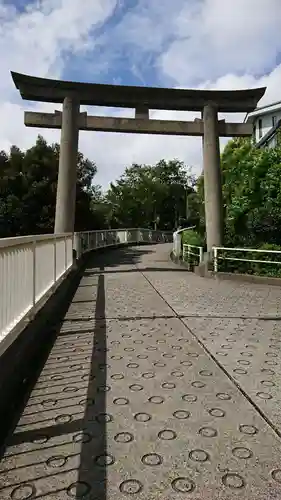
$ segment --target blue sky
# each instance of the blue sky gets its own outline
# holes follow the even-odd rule
[[[59,107],[51,104],[22,102],[10,78],[10,70],[44,77],[103,83],[191,88],[232,89],[267,86],[267,91],[262,103],[281,100],[281,39],[280,35],[281,15],[281,0],[184,0],[33,0],[0,0],[0,48],[2,69],[0,84],[0,148],[7,149],[14,143],[23,148],[33,145],[39,130],[25,128],[23,122],[23,110],[53,111]],[[197,175],[202,169],[201,139],[191,138],[92,133],[81,132],[79,149],[98,165],[97,182],[106,188],[110,182],[120,176],[126,167],[133,162],[154,163],[162,158],[171,159],[176,157],[184,161]],[[132,116],[133,110],[87,108],[88,113],[121,116]],[[194,119],[196,113],[152,112],[152,117],[175,119]],[[59,131],[46,130],[43,134],[48,141],[59,141]],[[225,117],[233,121],[242,120],[244,115]]]
[[[90,32],[90,36],[93,42],[84,52],[82,61],[79,54],[67,53],[67,61],[62,72],[62,78],[84,81],[95,81],[101,83],[112,83],[128,85],[171,86],[178,81],[168,75],[161,74],[157,63],[161,55],[175,38],[170,32],[160,34],[159,39],[153,40],[153,27],[159,20],[158,16],[168,15],[165,9],[152,9],[150,2],[134,0],[118,1],[111,14],[105,22],[93,27]],[[136,31],[142,26],[135,26],[143,18],[143,26],[149,31],[149,35],[152,39],[150,44],[142,43],[136,36]],[[184,1],[180,0],[179,5],[184,5]]]

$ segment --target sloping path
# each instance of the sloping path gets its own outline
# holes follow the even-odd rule
[[[72,498],[89,500],[138,499],[142,500],[205,499],[228,500],[232,499],[265,500],[281,498],[281,412],[279,391],[280,383],[280,322],[281,292],[280,288],[201,279],[176,267],[168,261],[169,244],[120,250],[94,257],[86,270],[58,333],[57,339],[12,436],[0,465],[0,498],[18,500],[38,498],[46,500],[68,500]]]

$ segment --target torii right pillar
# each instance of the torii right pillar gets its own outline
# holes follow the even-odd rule
[[[220,161],[220,152],[218,126],[218,115],[216,105],[209,104],[204,107],[203,112],[204,133],[203,140],[203,153],[204,175],[205,218],[206,222],[207,248],[207,253],[211,252],[214,246],[222,246],[224,230],[223,225],[223,212],[222,187]]]

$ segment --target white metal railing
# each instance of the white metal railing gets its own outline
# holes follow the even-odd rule
[[[83,253],[103,247],[107,247],[126,244],[140,243],[167,242],[172,241],[172,232],[165,232],[146,229],[136,229],[119,229],[98,231],[94,231],[75,233],[74,238],[74,247],[77,253],[77,258],[79,258]]]
[[[1,291],[0,300],[0,341],[25,315],[29,313],[38,302],[46,293],[72,265],[73,261],[72,249],[73,247],[73,234],[59,234],[57,235],[49,235],[29,236],[0,239],[0,287]]]
[[[114,245],[145,242],[149,243],[158,242],[172,241],[172,233],[142,229],[118,229],[112,230],[95,231],[65,234],[30,236],[0,239],[0,341],[26,316],[31,313],[35,306],[42,299],[73,265],[73,250],[76,250],[76,255],[79,259],[82,254],[91,250]]]
[[[203,247],[194,245],[187,244],[183,244],[183,260],[187,262],[187,266],[190,271],[191,267],[191,258],[195,258],[198,264],[202,262],[203,260]]]
[[[270,255],[275,254],[281,256],[281,251],[273,250],[255,249],[247,248],[213,247],[213,255],[214,271],[218,273],[219,267],[219,261],[232,261],[253,263],[270,264],[281,265],[281,257],[279,261],[259,259],[249,259],[241,257],[242,258],[236,257],[228,257],[219,255],[220,251],[225,253],[230,252],[241,252],[262,254],[266,254]]]

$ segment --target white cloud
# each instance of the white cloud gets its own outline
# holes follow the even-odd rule
[[[186,0],[163,0],[159,1],[155,0],[140,0],[134,9],[128,9],[121,23],[117,25],[113,32],[113,37],[120,43],[137,47],[143,52],[149,51],[153,53],[162,50],[165,43],[171,36],[174,32],[178,15],[181,10],[186,3]]]
[[[23,112],[29,109],[45,111],[51,111],[55,108],[60,110],[60,106],[51,104],[22,102],[15,89],[10,74],[11,70],[42,77],[59,78],[64,65],[64,51],[78,52],[90,43],[94,43],[90,36],[91,30],[96,26],[105,21],[115,8],[117,0],[84,0],[82,10],[80,0],[44,0],[35,4],[30,4],[24,13],[19,14],[14,6],[0,4],[0,43],[1,65],[0,94],[0,148],[7,150],[12,143],[24,148],[26,148],[33,144],[38,132],[43,133],[46,139],[59,141],[59,131],[41,131],[25,128]]]
[[[148,71],[158,69],[158,78],[173,79],[175,86],[188,88],[233,89],[264,86],[269,87],[261,103],[281,100],[281,65],[277,65],[277,58],[281,50],[280,26],[281,16],[281,0],[173,0],[140,0],[135,8],[128,9],[122,19],[113,27],[109,26],[103,34],[96,38],[92,28],[99,27],[113,14],[119,0],[83,0],[83,9],[79,0],[43,0],[20,14],[11,6],[3,5],[0,0],[0,42],[1,64],[0,95],[0,148],[8,149],[13,142],[24,149],[33,144],[38,132],[43,133],[47,140],[59,142],[59,131],[28,129],[23,125],[23,110],[32,108],[44,111],[58,109],[58,105],[22,102],[13,85],[9,70],[53,78],[60,78],[65,64],[65,53],[79,54],[83,64],[83,57],[90,59],[94,72],[114,66],[116,53],[131,55],[126,66],[144,79],[143,66]],[[99,171],[97,181],[106,187],[110,181],[116,179],[131,162],[153,163],[162,158],[178,158],[193,166],[197,175],[201,170],[201,138],[170,137],[93,133],[81,132],[80,137],[80,150],[97,163]],[[158,111],[153,113],[154,117],[175,119],[179,116],[192,119],[197,115]],[[102,57],[90,56],[89,47],[93,50],[96,44],[102,47]],[[114,110],[115,115],[131,116],[132,112],[128,110]],[[229,117],[233,121],[243,119],[244,115],[233,115]],[[115,76],[117,80],[120,76],[116,67]],[[99,108],[99,114],[105,111]]]
[[[16,15],[16,11],[11,7],[2,5],[4,22],[0,23],[0,47],[2,70],[0,85],[1,92],[4,90],[11,93],[12,89],[9,73],[11,69],[15,71],[40,76],[54,77],[59,76],[63,67],[63,59],[64,51],[80,51],[89,41],[89,36],[92,28],[105,20],[112,12],[116,4],[116,0],[84,0],[82,9],[80,0],[43,0],[35,6],[30,6],[24,13]]]
[[[206,0],[202,2],[187,2],[177,19],[177,25],[178,39],[173,43],[162,57],[162,68],[165,73],[171,76],[176,75],[178,83],[186,85],[187,80],[192,85],[209,79],[211,74],[213,80],[231,72],[237,74],[260,74],[275,66],[278,54],[281,50],[281,39],[279,35],[281,18],[281,0],[234,0]]]

